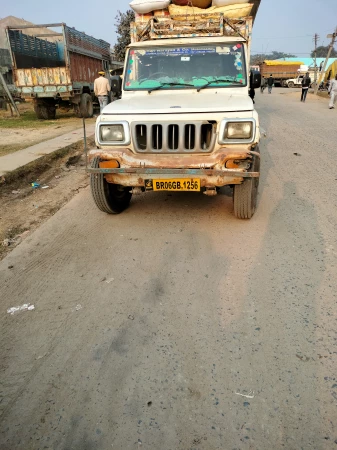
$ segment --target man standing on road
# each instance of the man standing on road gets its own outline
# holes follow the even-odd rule
[[[261,85],[260,90],[261,88],[261,93],[263,94],[266,87],[266,80],[264,76],[263,76],[261,81]]]
[[[337,74],[335,78],[335,79],[330,82],[329,87],[330,100],[329,107],[330,109],[334,109],[335,107],[334,105],[337,98]]]
[[[307,96],[308,90],[311,84],[311,77],[310,79],[309,74],[308,71],[302,80],[302,89],[301,102],[305,102]]]
[[[271,74],[267,81],[268,89],[268,93],[271,94],[274,83],[274,79],[272,75],[273,74]]]
[[[111,89],[110,84],[107,78],[105,78],[105,71],[101,71],[97,73],[99,73],[99,77],[95,79],[94,84],[94,92],[97,97],[99,101],[100,108],[100,112],[101,114],[104,108],[109,102],[109,93]]]

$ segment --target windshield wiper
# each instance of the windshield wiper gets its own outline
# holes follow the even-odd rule
[[[207,87],[212,84],[220,82],[229,82],[242,85],[243,84],[239,81],[227,78],[219,78],[208,82],[202,86],[197,89],[197,92],[199,92],[203,89]]]
[[[192,84],[185,83],[173,82],[164,82],[157,86],[148,90],[148,92],[150,95],[152,91],[158,90],[166,86],[187,86],[196,87]]]

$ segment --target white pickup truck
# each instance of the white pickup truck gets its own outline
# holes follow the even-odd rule
[[[302,74],[297,77],[298,78],[292,79],[287,79],[285,83],[288,88],[301,87],[302,85],[302,81],[304,77],[304,74]],[[310,74],[309,72],[309,75],[311,79],[312,82],[313,80],[314,74]]]
[[[123,80],[117,76],[112,78],[112,91],[122,91],[121,99],[109,104],[96,121],[96,148],[90,150],[89,154],[92,196],[99,209],[110,214],[119,213],[128,207],[132,194],[150,191],[181,191],[202,192],[209,196],[214,196],[222,186],[233,187],[234,215],[242,219],[250,219],[255,213],[260,173],[260,153],[259,149],[260,133],[259,118],[249,94],[249,88],[259,88],[262,76],[257,72],[250,73],[250,48],[253,23],[261,0],[253,0],[247,7],[249,11],[246,17],[233,19],[233,13],[230,19],[223,13],[207,18],[207,9],[201,19],[191,20],[188,15],[180,19],[172,17],[164,21],[150,20],[148,24],[132,23],[132,42],[127,50]]]

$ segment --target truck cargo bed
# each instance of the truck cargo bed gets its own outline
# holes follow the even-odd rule
[[[52,28],[60,27],[61,33],[53,30],[32,36],[21,32],[28,26],[18,27],[7,27],[7,34],[13,65],[14,79],[17,87],[26,96],[36,97],[71,96],[75,90],[80,90],[84,85],[92,90],[94,80],[97,76],[97,72],[108,68],[110,57],[110,44],[104,41],[93,38],[63,24],[50,24]],[[48,29],[48,25],[35,25],[31,28],[38,28]]]

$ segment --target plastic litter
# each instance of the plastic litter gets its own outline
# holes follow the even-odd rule
[[[43,188],[41,189],[48,189],[50,187],[46,185],[41,187]]]
[[[32,182],[34,183],[31,183],[31,185],[33,189],[37,189],[40,188],[40,184],[36,182]]]
[[[250,399],[253,399],[255,397],[254,393],[255,395],[254,391],[251,391],[247,394],[249,395],[238,393],[240,392],[236,392],[236,396],[237,395]]]
[[[16,242],[12,239],[7,238],[2,242],[2,246],[4,247],[8,247],[15,243]]]
[[[31,311],[35,310],[35,306],[29,303],[21,306],[18,306],[7,309],[7,313],[11,315],[13,315],[17,313],[27,311]]]

